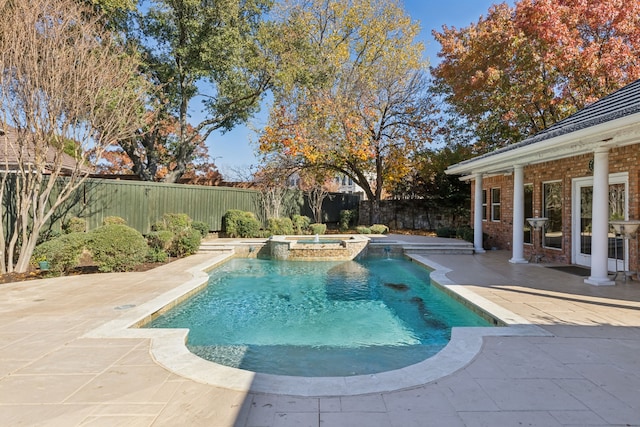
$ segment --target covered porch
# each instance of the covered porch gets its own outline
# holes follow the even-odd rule
[[[453,165],[447,169],[447,173],[458,175],[472,183],[474,246],[476,253],[484,252],[483,232],[512,250],[509,262],[516,264],[542,260],[552,255],[558,262],[589,266],[591,273],[584,283],[595,285],[614,285],[610,272],[638,270],[637,232],[630,229],[640,217],[639,203],[640,123],[640,82],[636,81],[520,143]]]

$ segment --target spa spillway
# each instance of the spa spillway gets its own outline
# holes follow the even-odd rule
[[[269,241],[271,259],[297,261],[333,261],[352,260],[366,249],[369,239],[368,237],[360,235],[300,236],[291,236],[279,235],[277,236],[272,236]]]

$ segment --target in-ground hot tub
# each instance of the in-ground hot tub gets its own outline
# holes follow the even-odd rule
[[[369,237],[358,235],[305,236],[290,236],[280,235],[278,236],[273,236],[269,239],[270,253],[271,259],[297,261],[335,261],[352,260],[365,250],[369,242]]]

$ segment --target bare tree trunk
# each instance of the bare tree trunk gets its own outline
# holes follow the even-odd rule
[[[140,76],[138,59],[127,55],[124,48],[117,44],[94,13],[74,0],[30,0],[14,1],[0,0],[0,62],[3,68],[0,74],[0,115],[4,120],[5,143],[4,164],[1,195],[5,195],[7,175],[15,178],[15,204],[0,205],[0,218],[5,218],[9,212],[15,212],[15,223],[2,229],[2,272],[27,272],[32,253],[42,229],[53,214],[91,172],[90,160],[99,160],[104,150],[115,141],[131,138],[137,129],[143,127],[142,114],[149,88]],[[67,179],[51,195],[59,177],[64,175]]]
[[[328,192],[323,189],[322,186],[315,186],[306,192],[310,207],[313,213],[314,217],[314,221],[317,223],[323,223],[322,212],[322,207],[324,199],[328,196]]]

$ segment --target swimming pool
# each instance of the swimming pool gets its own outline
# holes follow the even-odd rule
[[[157,318],[145,327],[158,328],[190,328],[187,346],[194,354],[223,365],[263,373],[302,376],[352,376],[392,370],[417,363],[437,353],[447,344],[453,326],[490,326],[489,322],[429,283],[428,271],[406,259],[371,259],[343,262],[294,262],[236,258],[211,271],[209,284],[203,291]]]

